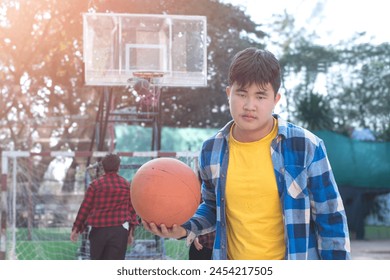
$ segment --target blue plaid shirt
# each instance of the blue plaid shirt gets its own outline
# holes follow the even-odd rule
[[[286,259],[298,260],[305,259],[350,259],[350,242],[346,216],[343,204],[326,153],[323,141],[309,131],[282,120],[277,114],[273,116],[278,119],[278,134],[271,144],[271,155],[283,213],[286,250]],[[216,230],[216,236],[213,251],[213,259],[227,259],[227,246],[225,192],[229,155],[228,142],[230,130],[233,121],[231,121],[215,135],[203,143],[199,161],[199,170],[202,181],[202,197],[204,201],[200,206],[192,219],[182,226],[188,231],[187,244],[191,243],[197,235]]]

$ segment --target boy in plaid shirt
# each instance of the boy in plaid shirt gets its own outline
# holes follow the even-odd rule
[[[199,170],[202,183],[202,203],[193,217],[183,225],[175,225],[171,228],[143,221],[144,228],[157,235],[169,238],[186,238],[189,245],[196,237],[215,230],[216,234],[213,251],[213,259],[224,260],[275,259],[301,260],[306,259],[350,259],[350,244],[346,213],[327,155],[324,142],[308,130],[288,122],[272,112],[280,99],[281,71],[280,64],[273,54],[265,50],[248,48],[236,54],[230,66],[226,91],[232,120],[214,135],[203,143],[199,159]]]
[[[136,214],[130,200],[130,183],[118,174],[120,163],[120,159],[118,155],[114,154],[108,154],[103,158],[102,163],[105,174],[92,182],[86,191],[84,199],[79,210],[71,232],[70,238],[73,242],[77,241],[79,234],[85,230],[86,225],[92,227],[89,234],[90,248],[90,256],[92,260],[96,259],[107,260],[124,260],[125,256],[127,245],[132,243],[133,239],[134,229],[137,224]]]

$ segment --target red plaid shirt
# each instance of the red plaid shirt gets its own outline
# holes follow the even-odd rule
[[[105,227],[122,225],[126,221],[133,227],[138,224],[136,214],[130,200],[130,184],[127,180],[116,173],[111,172],[103,175],[91,183],[86,191],[84,199],[81,205],[74,223],[72,230],[76,229],[79,233],[83,232],[87,224],[93,227]]]

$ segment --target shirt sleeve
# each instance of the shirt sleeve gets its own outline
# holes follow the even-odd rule
[[[349,234],[346,215],[344,207],[325,149],[324,143],[321,140],[315,151],[313,160],[308,167],[308,184],[311,195],[311,213],[316,226],[317,239],[320,257],[323,259],[350,259],[350,247]]]
[[[83,200],[81,204],[75,221],[72,230],[76,229],[78,233],[79,233],[83,232],[86,226],[86,221],[90,212],[91,212],[93,206],[95,187],[94,189],[93,184],[91,184],[87,189]]]
[[[201,203],[193,217],[187,222],[182,225],[187,231],[187,243],[191,243],[195,237],[199,235],[208,233],[215,230],[216,220],[216,200],[215,187],[213,183],[212,175],[212,171],[210,165],[206,164],[207,160],[207,156],[203,155],[205,154],[202,150],[199,163],[199,173],[202,183],[201,185],[202,197],[203,202]]]

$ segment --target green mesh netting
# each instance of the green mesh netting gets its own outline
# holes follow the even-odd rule
[[[318,131],[314,133],[324,140],[328,154],[334,173],[338,185],[343,186],[378,188],[390,188],[390,142],[368,142],[356,140],[347,137],[330,131]]]

